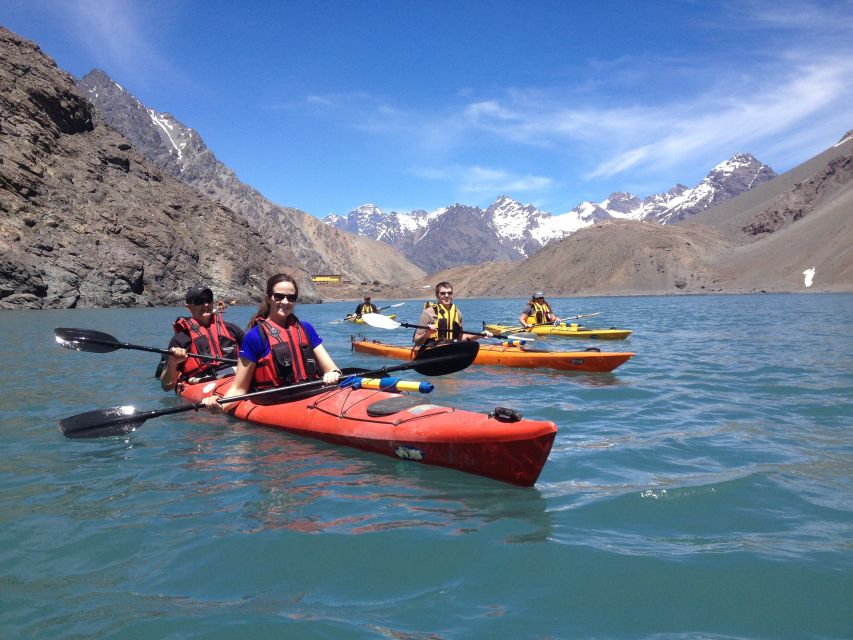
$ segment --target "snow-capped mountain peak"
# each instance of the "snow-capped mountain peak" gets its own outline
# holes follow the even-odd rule
[[[531,255],[547,243],[567,236],[598,221],[619,218],[662,224],[677,222],[714,206],[774,177],[775,172],[748,153],[736,153],[729,159],[718,164],[693,188],[678,183],[665,192],[641,198],[628,192],[614,192],[599,203],[584,201],[567,213],[555,215],[540,210],[531,204],[524,205],[505,194],[500,196],[486,209],[458,204],[428,212],[421,210],[408,213],[384,213],[374,205],[363,205],[349,212],[346,217],[328,215],[323,221],[347,230],[387,242],[399,250],[422,269],[433,270],[459,265],[459,258],[441,258],[447,255],[448,229],[458,230],[458,238],[475,237],[477,243],[495,243],[494,247],[483,246],[467,247],[472,254],[493,256],[508,255],[513,259],[522,259]],[[441,229],[440,233],[430,233],[434,229]]]

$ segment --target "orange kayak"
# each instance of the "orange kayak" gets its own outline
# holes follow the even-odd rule
[[[573,371],[599,373],[612,371],[634,356],[633,352],[601,352],[597,350],[573,351],[552,351],[537,349],[514,343],[489,344],[481,341],[479,350],[473,364],[526,368],[546,368]],[[415,352],[410,347],[394,345],[366,339],[357,340],[352,338],[352,348],[358,352],[389,357],[402,360],[411,360]]]
[[[326,388],[309,397],[271,405],[259,405],[250,400],[240,401],[234,414],[238,419],[335,444],[383,454],[399,459],[450,468],[522,486],[532,486],[537,480],[550,452],[557,430],[553,422],[524,419],[517,413],[499,408],[489,413],[479,413],[433,404],[424,395],[395,393],[363,388],[335,388]],[[220,380],[184,386],[180,395],[189,401],[197,402],[216,391],[223,394],[233,380],[229,377]]]

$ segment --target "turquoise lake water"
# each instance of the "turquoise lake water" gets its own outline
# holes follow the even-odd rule
[[[541,638],[852,638],[853,627],[853,295],[782,295],[552,299],[560,315],[600,312],[588,325],[634,329],[627,341],[538,340],[538,346],[636,351],[637,356],[609,375],[476,367],[434,379],[432,401],[485,412],[501,404],[559,425],[554,448],[535,488],[520,488],[466,474],[329,445],[207,414],[181,413],[149,421],[128,439],[67,440],[57,430],[57,420],[86,410],[128,404],[147,410],[180,403],[152,378],[158,355],[124,350],[102,355],[67,351],[54,343],[55,326],[104,330],[125,342],[163,347],[178,309],[0,312],[2,383],[0,411],[0,638],[385,638],[402,639]],[[411,334],[335,322],[353,309],[355,302],[299,306],[298,315],[314,324],[339,366],[378,367],[393,362],[349,351],[351,333],[403,343]],[[517,300],[458,300],[470,329],[488,320],[514,320],[524,301]],[[396,310],[401,321],[416,322],[422,305],[411,301]],[[243,325],[252,309],[232,306],[225,318]]]

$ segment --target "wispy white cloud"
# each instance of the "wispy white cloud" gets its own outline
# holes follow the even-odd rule
[[[88,50],[93,59],[115,77],[130,78],[143,81],[147,78],[178,77],[176,67],[165,58],[156,44],[152,43],[152,30],[159,27],[150,22],[135,3],[118,0],[72,0],[59,4],[60,17],[74,34],[80,45]],[[156,13],[163,22],[167,21],[168,9]]]
[[[590,74],[596,78],[616,78],[621,94],[604,93],[607,85],[589,81],[583,85],[509,89],[499,94],[470,100],[468,91],[456,96],[464,102],[433,109],[383,105],[381,109],[352,112],[357,126],[373,134],[387,135],[416,152],[445,152],[448,157],[477,145],[507,149],[507,145],[546,150],[551,157],[565,157],[587,179],[606,179],[629,172],[647,175],[690,162],[712,163],[733,152],[771,149],[782,154],[778,159],[784,165],[803,152],[792,143],[787,145],[779,141],[809,138],[817,146],[822,136],[837,137],[850,128],[853,99],[853,42],[853,3],[830,4],[789,3],[769,8],[766,3],[731,4],[726,8],[733,13],[715,27],[772,32],[765,38],[744,38],[743,49],[730,51],[722,61],[713,57],[599,60],[592,63],[601,73]],[[516,189],[555,182],[541,175],[530,180],[494,175],[478,166],[461,171],[470,192],[491,188],[490,183],[505,183]],[[649,92],[650,74],[673,75],[678,92]]]
[[[848,126],[851,112],[845,105],[853,104],[853,90],[848,83],[853,74],[853,61],[843,58],[795,69],[790,77],[759,92],[734,95],[705,95],[697,97],[692,103],[646,110],[633,124],[634,140],[638,137],[636,132],[645,132],[645,139],[609,155],[588,173],[588,178],[607,177],[639,166],[644,163],[653,163],[655,168],[673,166],[700,155],[730,153],[733,145],[741,149],[775,137],[784,137],[801,127],[813,128],[816,120],[824,118],[827,110],[840,109],[833,124],[837,128]],[[612,138],[606,124],[598,129],[603,138]]]
[[[470,166],[453,165],[445,167],[421,167],[410,170],[412,174],[425,178],[452,184],[457,191],[462,194],[477,197],[492,197],[497,193],[534,192],[553,187],[555,182],[550,178],[543,176],[517,174],[503,169],[476,165]]]

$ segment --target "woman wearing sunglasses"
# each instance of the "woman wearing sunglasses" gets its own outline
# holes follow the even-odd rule
[[[267,282],[265,296],[254,315],[241,345],[239,362],[233,383],[223,397],[246,394],[253,390],[258,390],[322,379],[326,384],[335,384],[342,374],[322,344],[322,340],[310,324],[299,320],[293,312],[294,306],[298,298],[298,287],[293,277],[283,273],[272,276]],[[212,413],[232,412],[239,403],[218,404],[216,396],[205,398],[204,403]]]

